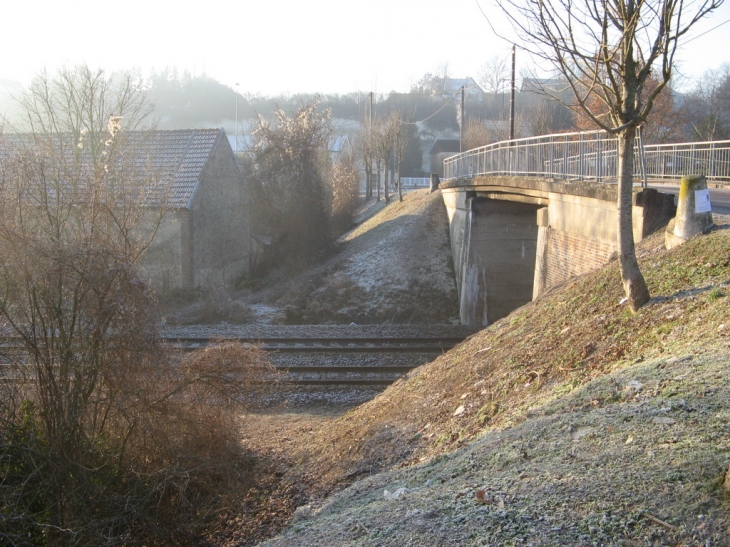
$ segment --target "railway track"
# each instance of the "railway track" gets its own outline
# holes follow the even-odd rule
[[[269,358],[276,369],[281,372],[280,379],[286,383],[303,386],[385,386],[392,383],[414,368],[431,361],[440,354],[450,349],[463,340],[464,336],[423,337],[265,337],[254,339],[238,337],[181,337],[169,336],[164,338],[167,343],[186,351],[196,351],[217,343],[234,342],[254,344],[270,354]],[[0,343],[4,350],[17,349],[17,340],[5,338]],[[3,370],[9,367],[0,363],[0,376],[8,377]]]
[[[443,337],[412,337],[265,337],[254,340],[243,338],[219,338],[167,337],[168,343],[181,347],[185,351],[195,351],[214,343],[234,341],[253,344],[270,353],[271,362],[283,375],[283,381],[297,385],[342,386],[387,386],[415,367],[425,364],[462,341],[464,337],[447,336]]]

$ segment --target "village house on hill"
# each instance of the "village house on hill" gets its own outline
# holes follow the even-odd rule
[[[443,93],[456,97],[461,93],[462,87],[464,90],[465,98],[471,100],[481,101],[484,99],[485,95],[484,91],[474,79],[470,77],[464,78],[448,78],[444,79],[443,86],[444,86]]]

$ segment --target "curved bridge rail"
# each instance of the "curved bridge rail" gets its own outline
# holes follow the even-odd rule
[[[730,141],[708,141],[710,142],[679,143],[656,145],[644,145],[644,156],[647,173],[649,178],[656,179],[668,178],[677,179],[685,175],[704,174],[708,180],[730,183]]]
[[[591,180],[601,182],[611,182],[616,180],[618,163],[616,137],[603,131],[558,134],[499,142],[467,151],[444,160],[444,180],[467,178],[484,175],[535,176],[568,180]],[[709,180],[730,181],[730,141],[657,145],[643,145],[640,134],[636,142],[634,174],[645,186],[647,179],[677,178],[691,174],[704,174]]]

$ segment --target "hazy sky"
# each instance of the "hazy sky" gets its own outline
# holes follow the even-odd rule
[[[25,83],[44,68],[52,72],[62,66],[86,64],[112,71],[139,68],[145,76],[153,69],[172,67],[198,75],[204,73],[233,88],[239,82],[239,91],[269,95],[304,92],[405,91],[426,72],[434,72],[446,62],[452,77],[477,77],[486,60],[495,55],[507,58],[511,47],[494,37],[478,6],[499,20],[490,0],[211,0],[194,2],[189,0],[5,0],[2,12],[0,77]],[[680,53],[681,70],[692,77],[729,59],[730,23],[689,42]],[[700,23],[691,36],[697,36],[730,18],[730,1],[709,19]],[[518,53],[518,70],[530,61]]]

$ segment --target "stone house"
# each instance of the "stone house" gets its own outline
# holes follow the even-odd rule
[[[250,271],[252,256],[251,240],[250,197],[245,181],[223,128],[144,132],[142,144],[134,148],[137,161],[143,160],[154,166],[160,178],[165,179],[169,189],[166,204],[168,210],[142,262],[146,275],[153,286],[164,291],[180,288],[187,289],[212,284],[231,286]]]
[[[188,289],[212,284],[220,286],[234,284],[251,270],[252,252],[250,209],[250,195],[239,165],[223,129],[194,129],[196,130],[137,131],[125,132],[121,147],[115,154],[115,171],[132,184],[134,194],[148,212],[136,220],[141,231],[156,227],[155,236],[141,260],[143,275],[152,286],[164,292],[171,289]],[[86,164],[76,151],[87,148],[62,136],[56,140],[49,157],[63,167],[49,172],[70,176],[73,180],[54,180],[59,187],[82,193],[95,168]],[[27,148],[50,143],[29,134],[5,134],[0,142],[0,167],[12,157],[21,158]]]

